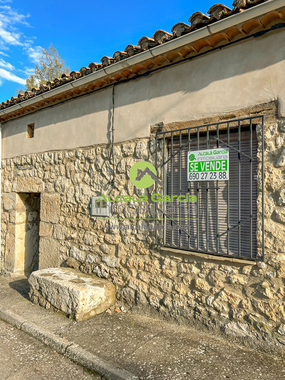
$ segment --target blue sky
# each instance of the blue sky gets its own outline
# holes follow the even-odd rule
[[[116,50],[123,50],[129,44],[137,44],[140,37],[147,36],[152,37],[156,30],[162,29],[170,32],[173,25],[178,22],[188,22],[189,16],[197,10],[206,13],[215,2],[209,1],[165,0],[161,2],[144,0],[143,2],[127,1],[107,1],[43,0],[0,0],[0,103],[15,95],[20,87],[25,88],[25,80],[33,71],[35,64],[39,59],[42,48],[47,48],[52,43],[71,70],[79,70],[82,66],[86,66],[91,62],[99,62],[103,55],[112,56]],[[231,7],[232,1],[223,1],[225,5]]]

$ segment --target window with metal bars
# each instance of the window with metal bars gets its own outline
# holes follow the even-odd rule
[[[258,250],[257,239],[257,203],[258,187],[257,183],[258,165],[257,157],[258,145],[256,133],[256,125],[260,118],[243,119],[168,132],[160,132],[158,138],[163,138],[165,159],[163,164],[164,168],[165,194],[170,195],[184,195],[188,193],[197,197],[197,203],[183,202],[178,202],[176,198],[171,202],[165,204],[164,215],[165,219],[164,246],[178,249],[249,259],[263,259],[263,247]],[[192,151],[220,148],[229,148],[229,180],[209,181],[200,181],[196,182],[188,181],[187,175],[188,153]],[[262,173],[260,177],[263,183],[263,158],[259,169]],[[261,150],[263,146],[263,127],[261,127],[262,135]],[[263,218],[263,201],[262,203],[262,220]]]

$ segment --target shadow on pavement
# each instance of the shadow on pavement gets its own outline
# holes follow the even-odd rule
[[[22,278],[22,279],[11,282],[9,284],[10,287],[18,292],[20,295],[29,300],[29,296],[28,294],[30,290],[30,286],[27,278]]]

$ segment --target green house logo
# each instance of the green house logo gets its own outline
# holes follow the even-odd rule
[[[150,187],[156,182],[162,185],[161,181],[157,178],[157,173],[156,168],[150,163],[145,161],[141,161],[136,163],[131,167],[129,174],[130,179],[134,186],[138,188],[144,189]]]
[[[191,161],[195,160],[195,154],[191,154],[189,157],[189,161]]]

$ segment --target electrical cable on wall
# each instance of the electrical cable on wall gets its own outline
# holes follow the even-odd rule
[[[114,107],[115,91],[115,87],[113,84],[112,91],[112,109],[111,126],[111,154],[113,173],[113,177],[111,181],[111,185],[114,186],[115,174],[115,168],[114,151]]]

